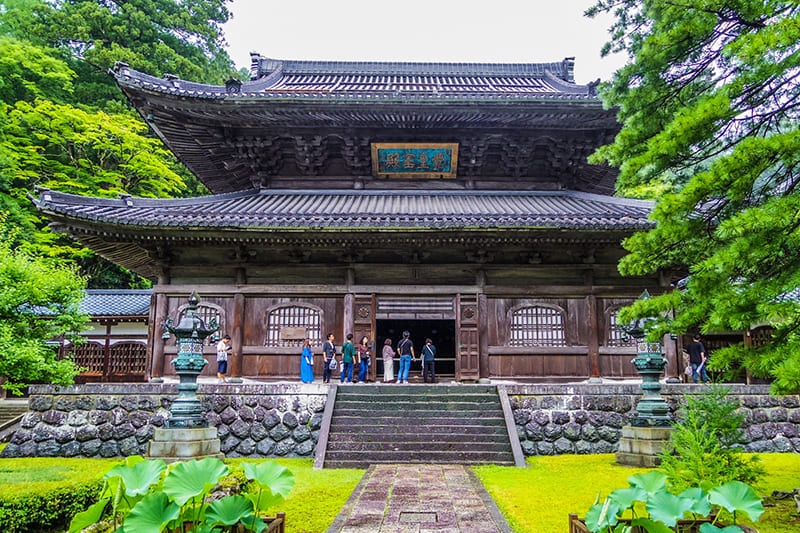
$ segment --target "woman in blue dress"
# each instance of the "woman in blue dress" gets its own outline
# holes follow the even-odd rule
[[[303,349],[301,357],[301,381],[304,383],[311,383],[314,381],[313,368],[313,354],[310,345],[310,339],[305,339],[303,346]]]

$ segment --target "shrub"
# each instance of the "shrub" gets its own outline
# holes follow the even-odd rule
[[[661,460],[660,470],[668,477],[673,491],[680,492],[690,487],[702,487],[720,485],[733,481],[753,484],[765,473],[758,456],[745,457],[741,452],[740,446],[744,416],[737,411],[739,404],[728,397],[730,389],[714,384],[698,397],[684,395],[685,405],[682,419],[673,424],[675,431],[671,434],[669,442],[660,456]]]

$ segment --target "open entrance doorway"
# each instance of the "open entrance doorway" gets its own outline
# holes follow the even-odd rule
[[[407,330],[414,345],[414,353],[419,357],[426,338],[430,338],[437,350],[435,370],[438,377],[450,379],[455,378],[456,336],[456,320],[430,319],[380,319],[375,321],[377,365],[378,380],[382,379],[383,373],[383,362],[379,355],[386,337],[391,339],[395,353],[403,332]],[[421,362],[418,360],[411,365],[410,376],[412,380],[421,380]],[[399,366],[397,354],[395,356],[395,377]]]

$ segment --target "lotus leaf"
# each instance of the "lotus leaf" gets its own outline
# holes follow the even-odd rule
[[[666,489],[667,476],[660,472],[654,470],[643,474],[635,474],[629,477],[628,481],[631,486],[640,488],[648,493],[652,494]]]
[[[171,470],[165,479],[163,485],[163,491],[175,500],[178,506],[183,506],[188,500],[204,494],[218,482],[219,478],[228,472],[228,468],[221,460],[214,458],[207,458],[200,460],[194,460],[181,463]]]
[[[699,533],[742,533],[742,529],[734,525],[723,528],[718,527],[709,523],[705,523],[700,526]]]
[[[104,510],[111,498],[105,498],[100,500],[84,511],[76,514],[71,521],[68,533],[80,533],[84,529],[100,521]]]
[[[668,527],[661,522],[658,522],[648,518],[640,518],[632,520],[631,525],[634,526],[640,526],[644,528],[648,533],[675,533],[672,529]]]
[[[162,492],[157,492],[146,496],[139,502],[134,507],[126,517],[124,527],[126,531],[140,533],[160,533],[168,523],[178,517],[180,509],[176,502],[171,502],[168,496]]]
[[[661,522],[667,526],[672,527],[676,525],[678,520],[683,517],[685,513],[691,510],[694,504],[693,500],[677,496],[665,491],[660,491],[649,496],[646,505],[647,511],[652,519]]]
[[[734,481],[710,490],[708,495],[710,503],[714,505],[718,505],[731,513],[742,511],[746,513],[753,522],[758,521],[760,517],[765,511],[760,499],[750,486],[744,483],[738,481]]]
[[[585,518],[585,522],[589,530],[596,533],[607,527],[612,527],[618,523],[617,515],[621,510],[618,504],[607,498],[603,504],[596,504],[591,507],[587,513]]]
[[[626,509],[632,507],[634,502],[639,501],[646,502],[648,494],[642,489],[638,487],[631,487],[623,489],[617,489],[609,494],[608,498],[617,503],[621,509]]]
[[[295,483],[294,475],[286,468],[273,461],[266,461],[259,463],[246,463],[243,465],[245,474],[248,479],[257,481],[262,488],[268,487],[271,492],[275,494],[279,494],[284,497],[288,496]]]
[[[106,479],[117,477],[121,478],[125,488],[125,494],[133,497],[145,494],[149,491],[150,486],[158,481],[159,477],[166,468],[166,466],[163,460],[142,460],[130,462],[126,465],[118,465],[109,470],[105,475]]]
[[[240,521],[244,522],[247,517],[251,518],[254,511],[253,503],[245,497],[240,495],[232,495],[217,500],[210,503],[206,512],[206,519],[214,525],[233,525]]]
[[[706,516],[710,514],[711,510],[711,506],[705,493],[700,487],[692,487],[682,492],[679,497],[689,499],[695,501],[690,512],[700,515]]]

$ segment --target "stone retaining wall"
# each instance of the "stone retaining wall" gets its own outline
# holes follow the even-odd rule
[[[61,456],[68,457],[111,457],[144,454],[156,427],[163,427],[169,416],[169,406],[178,393],[175,384],[88,384],[65,387],[49,385],[32,386],[28,411],[1,457]],[[230,457],[313,457],[326,401],[328,388],[321,385],[307,384],[209,385],[201,384],[198,393],[210,425],[217,427],[223,453]]]
[[[579,384],[575,385],[510,385],[506,386],[523,452],[527,455],[544,455],[609,453],[617,451],[622,427],[630,422],[641,394],[640,386],[633,384]],[[769,387],[765,385],[731,385],[730,398],[740,401],[740,409],[745,415],[744,449],[749,452],[800,452],[800,396],[796,395],[777,397],[769,395]],[[665,386],[662,392],[673,413],[678,410],[685,394],[697,394],[703,390],[702,386],[677,384]]]

